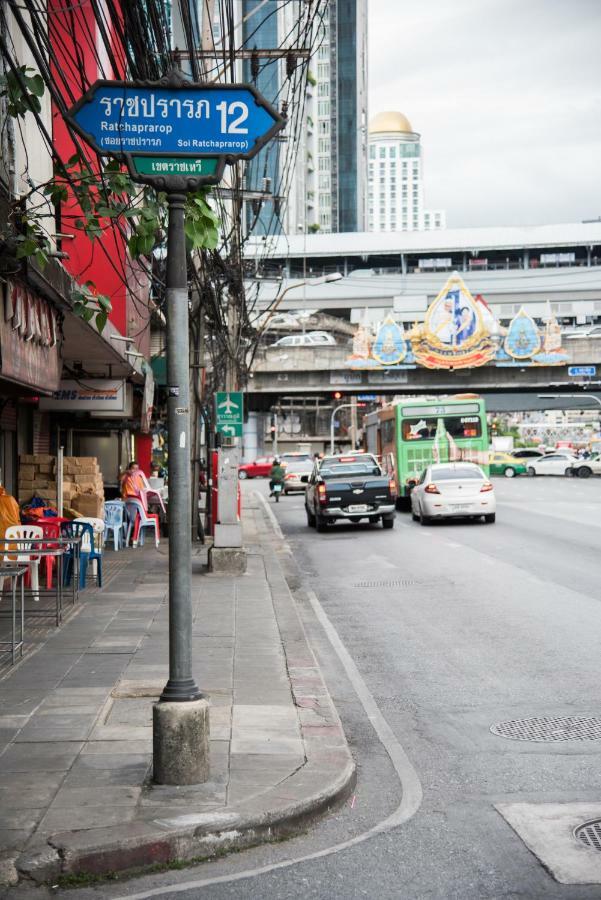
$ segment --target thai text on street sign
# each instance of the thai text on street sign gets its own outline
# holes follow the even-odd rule
[[[148,157],[132,156],[133,166],[135,173],[153,175],[214,175],[217,171],[219,160],[215,158],[201,158],[197,159],[176,157]]]
[[[113,156],[126,162],[133,177],[161,187],[179,186],[166,180],[170,178],[197,179],[197,183],[216,183],[221,179],[225,162],[232,163],[239,159],[251,159],[285,124],[285,120],[251,84],[209,84],[189,82],[182,73],[175,71],[157,82],[127,82],[98,80],[69,111],[66,118],[79,133],[99,154]],[[168,157],[172,166],[177,158],[217,158],[215,171],[206,173],[144,171],[139,161],[141,157]],[[186,188],[183,180],[179,187]]]
[[[572,377],[591,377],[596,375],[596,366],[569,366],[568,369],[568,375]]]
[[[216,426],[216,430],[220,433],[231,436],[241,436],[243,427],[243,396],[242,392],[217,392],[215,396]]]

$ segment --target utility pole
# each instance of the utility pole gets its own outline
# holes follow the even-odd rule
[[[247,564],[246,550],[243,546],[242,528],[238,512],[238,496],[239,488],[238,471],[241,458],[241,438],[233,435],[222,433],[218,457],[218,520],[214,528],[214,540],[209,552],[209,569],[214,572],[237,575],[244,574]],[[240,310],[244,288],[242,277],[242,266],[239,229],[242,210],[241,177],[239,164],[234,165],[232,175],[232,211],[233,225],[229,258],[230,268],[232,272],[227,301],[228,347],[225,375],[225,389],[228,395],[239,388],[240,330]]]
[[[357,409],[357,400],[356,396],[351,396],[351,439],[352,449],[355,450],[357,443],[358,424]]]
[[[184,225],[185,193],[169,192],[168,197],[169,213],[166,288],[168,407],[169,459],[169,678],[159,701],[153,708],[154,780],[161,784],[192,784],[206,781],[209,775],[209,708],[194,679],[192,672],[191,544],[189,531],[190,513],[189,467],[190,439],[190,387],[187,268]]]

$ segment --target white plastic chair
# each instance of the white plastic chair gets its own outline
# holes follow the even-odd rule
[[[140,471],[145,487],[140,492],[140,498],[146,510],[148,510],[148,498],[152,496],[156,497],[164,513],[166,512],[165,506],[161,492],[157,488],[152,487],[144,473]]]
[[[84,522],[89,524],[92,526],[94,534],[94,547],[97,553],[102,554],[104,545],[105,521],[98,517],[87,517],[79,516],[74,521]],[[97,561],[93,559],[92,561],[94,577],[97,577]]]
[[[105,522],[103,519],[96,517],[90,517],[78,516],[74,521],[86,522],[92,525],[94,533],[94,540],[95,548],[98,552],[102,552],[104,544]]]
[[[131,498],[127,498],[125,504],[130,516],[134,521],[134,535],[132,545],[135,548],[139,543],[141,547],[144,542],[143,529],[147,527],[153,527],[155,532],[155,544],[158,549],[160,538],[159,527],[159,518],[157,514],[147,513],[141,500]]]
[[[18,543],[13,552],[5,543],[7,549],[5,561],[10,564],[20,565],[27,564],[29,568],[33,598],[34,602],[39,602],[39,566],[41,557],[35,555],[35,549],[32,544],[42,542],[44,537],[43,529],[39,526],[26,524],[28,525],[14,525],[7,528],[5,534],[5,541],[14,540]]]

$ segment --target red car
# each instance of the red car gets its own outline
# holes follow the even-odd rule
[[[258,477],[265,477],[269,476],[272,468],[274,457],[272,456],[265,457],[261,457],[251,463],[246,463],[239,466],[239,479],[243,480],[244,479]]]

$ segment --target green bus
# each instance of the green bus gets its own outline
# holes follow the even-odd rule
[[[483,398],[475,394],[459,394],[451,397],[399,399],[364,418],[368,451],[381,457],[384,466],[389,472],[392,468],[397,482],[399,499],[409,496],[413,483],[420,478],[425,468],[434,462],[469,461],[480,465],[488,476],[488,456],[489,446],[485,404]]]

